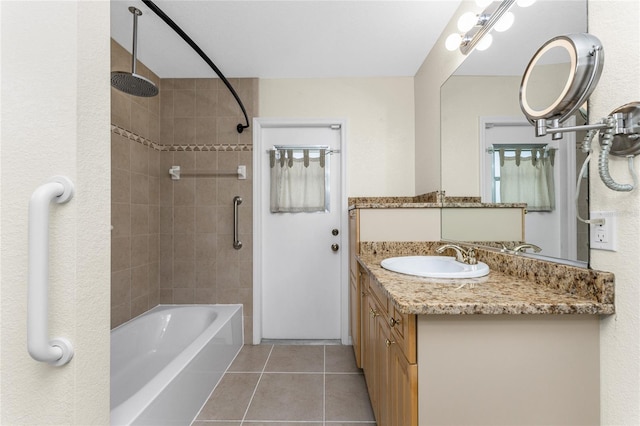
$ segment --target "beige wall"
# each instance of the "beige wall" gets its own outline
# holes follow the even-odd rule
[[[640,424],[640,289],[637,270],[640,256],[640,194],[637,189],[630,193],[615,192],[607,189],[598,177],[596,161],[592,161],[590,167],[591,211],[605,210],[617,212],[617,226],[618,252],[591,250],[591,264],[592,268],[615,272],[616,314],[601,321],[601,405],[603,425],[623,425]],[[598,86],[590,100],[590,115],[593,121],[607,115],[615,108],[631,101],[640,101],[640,1],[589,1],[589,3],[589,32],[595,35],[602,41],[606,56],[604,69]],[[617,158],[610,161],[611,173],[615,180],[624,183],[631,182],[626,160]],[[594,151],[600,150],[595,142]]]
[[[284,118],[347,118],[348,174],[348,196],[414,196],[414,170],[413,161],[414,141],[414,121],[413,79],[409,77],[388,78],[291,79],[260,79],[260,116]]]
[[[474,2],[463,1],[418,71],[414,78],[415,114],[415,194],[423,194],[441,190],[441,184],[440,109],[440,87],[464,60],[465,56],[458,50],[451,52],[444,47],[446,37],[452,33],[457,32],[457,18],[465,12],[472,9]]]
[[[69,2],[0,2],[2,53],[1,130],[2,146],[0,263],[2,270],[0,332],[0,423],[4,425],[29,424],[109,424],[109,136],[107,124],[109,117],[109,83],[105,77],[109,72],[109,2]],[[51,207],[49,318],[49,335],[67,337],[74,346],[75,354],[70,363],[60,368],[33,361],[26,351],[27,255],[27,208],[30,194],[55,174],[67,175],[76,185],[76,194],[68,203]]]

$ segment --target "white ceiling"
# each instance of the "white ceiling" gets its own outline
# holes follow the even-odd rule
[[[227,77],[302,78],[396,76],[414,76],[460,4],[461,0],[388,0],[384,1],[290,0],[286,1],[258,0],[251,1],[189,0],[155,0],[155,4],[177,23],[200,47]],[[586,31],[586,0],[538,0],[533,6],[526,8],[515,6],[511,9],[515,16],[514,26],[505,33],[492,32],[495,41],[488,51],[473,51],[456,73],[461,74],[522,75],[530,58],[543,43],[555,35]],[[126,49],[131,51],[133,18],[127,7],[135,6],[144,12],[138,19],[138,58],[162,78],[179,77],[188,78],[215,77],[215,73],[180,37],[140,0],[111,0],[111,36]]]
[[[291,78],[393,76],[414,76],[460,3],[456,0],[372,1],[361,0],[351,1],[312,0],[282,1],[217,1],[155,0],[155,4],[177,23],[200,47],[227,77]],[[215,77],[214,73],[192,49],[168,26],[139,0],[111,0],[111,36],[128,51],[132,50],[133,17],[127,8],[134,5],[144,13],[138,19],[138,58],[161,78],[178,77],[188,78]]]

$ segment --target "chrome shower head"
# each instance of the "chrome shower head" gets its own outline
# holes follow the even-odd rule
[[[158,88],[152,81],[138,74],[120,71],[115,71],[111,73],[111,85],[117,89],[131,95],[143,97],[152,97],[158,95]]]
[[[128,9],[133,15],[133,38],[132,61],[132,72],[116,71],[111,72],[111,85],[115,88],[131,95],[143,97],[150,97],[158,95],[158,88],[152,81],[136,73],[137,53],[137,17],[143,14],[140,10],[132,6]]]

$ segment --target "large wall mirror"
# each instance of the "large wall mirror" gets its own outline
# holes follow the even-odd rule
[[[561,140],[552,140],[550,136],[536,139],[533,126],[527,121],[519,106],[519,89],[523,74],[531,58],[546,41],[558,35],[587,32],[587,1],[538,1],[528,8],[512,7],[516,22],[507,32],[494,35],[493,44],[485,51],[473,51],[441,87],[441,189],[449,197],[467,197],[484,202],[526,202],[529,207],[525,216],[524,240],[541,248],[540,256],[563,259],[587,266],[589,253],[587,226],[576,219],[576,210],[582,218],[588,216],[588,179],[584,176],[578,203],[574,202],[577,177],[585,155],[578,149],[584,133],[565,134]],[[546,90],[554,94],[566,81],[567,56],[557,55],[558,59],[539,65],[535,77],[542,88],[539,95],[544,99]],[[564,125],[584,124],[588,118],[586,108],[581,108]],[[530,193],[521,187],[513,189],[514,184],[510,177],[514,173],[520,176],[520,182],[526,181],[537,189]],[[458,240],[446,226],[447,209],[443,209],[442,238]],[[537,173],[528,173],[534,166],[538,167]]]

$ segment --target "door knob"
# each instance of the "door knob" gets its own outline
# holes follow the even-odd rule
[[[337,251],[339,250],[339,245],[337,244],[332,244],[331,247],[332,251],[336,252]]]
[[[333,229],[332,231],[332,235],[337,236],[339,234],[339,230],[337,229]]]

